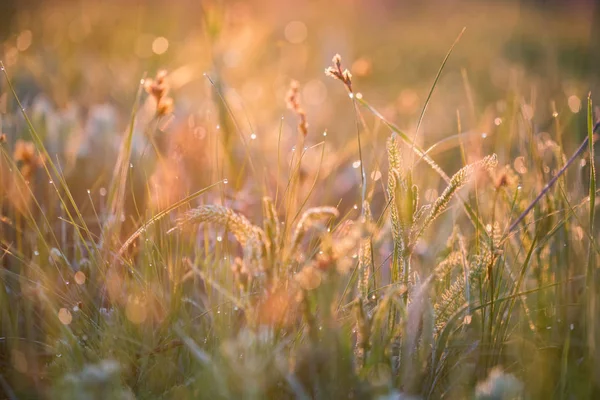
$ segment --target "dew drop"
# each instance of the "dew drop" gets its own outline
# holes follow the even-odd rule
[[[353,161],[352,167],[356,169],[360,167],[361,166],[361,162],[362,161],[358,160],[354,162]]]
[[[481,134],[481,136],[483,139],[487,138],[487,132],[486,134],[485,132]]]
[[[293,153],[296,149],[296,146],[293,146],[291,150]]]
[[[216,125],[216,129],[219,130],[220,129],[220,125]]]
[[[228,179],[224,178],[226,179],[223,179],[223,182],[222,180],[223,184],[228,184]]]
[[[358,205],[356,204],[352,207],[356,210],[358,209]]]
[[[145,83],[145,79],[141,79],[140,82],[141,85],[144,85]]]
[[[133,168],[133,164],[131,162],[130,164],[130,168]]]
[[[327,131],[323,132],[323,136],[327,136],[327,132],[325,132]]]
[[[360,92],[356,94],[356,98],[360,100],[361,99],[363,98],[362,92],[361,94]]]
[[[253,133],[253,134],[250,135],[250,137],[253,141],[254,140],[257,138],[257,135]]]
[[[353,93],[349,93],[349,98],[353,99],[354,98],[354,94]]]
[[[222,237],[221,236],[217,236],[216,240],[219,242],[222,242]]]
[[[557,113],[556,111],[552,113],[552,116],[555,118],[557,118],[559,114],[558,115],[558,111]]]
[[[103,187],[99,189],[99,191],[100,195],[104,197],[105,196],[107,195],[107,189]]]
[[[39,256],[39,251],[35,250],[33,254],[36,256]]]
[[[49,184],[53,184],[53,180],[49,180]]]
[[[91,195],[91,190],[89,189],[87,189],[88,196],[90,193]]]

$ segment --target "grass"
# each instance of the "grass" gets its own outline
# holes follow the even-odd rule
[[[470,111],[451,105],[458,134],[437,138],[428,134],[440,111],[425,115],[435,102],[445,104],[444,75],[457,71],[452,62],[470,33],[469,28],[442,52],[424,90],[424,105],[413,112],[414,129],[404,131],[376,92],[378,76],[369,84],[345,68],[354,61],[335,56],[327,71],[329,92],[323,111],[335,109],[336,119],[349,121],[342,136],[310,126],[317,110],[303,103],[311,97],[294,80],[285,97],[289,113],[269,125],[259,124],[226,84],[228,75],[215,66],[205,79],[209,100],[202,100],[199,112],[182,111],[176,82],[185,68],[117,85],[134,102],[128,118],[116,124],[112,108],[92,106],[86,114],[21,99],[28,94],[14,67],[2,65],[6,109],[1,115],[0,174],[0,393],[7,398],[114,399],[195,398],[452,398],[502,399],[525,398],[595,398],[600,391],[598,306],[596,184],[594,149],[596,138],[591,94],[582,125],[576,104],[560,107],[548,100],[546,106],[554,112],[549,124],[535,107],[546,100],[525,94],[529,81],[494,102],[492,129],[461,130],[479,117],[467,70],[460,73]],[[210,6],[205,12],[206,36],[217,43],[227,9]],[[575,152],[565,150],[582,137],[583,143]],[[80,130],[93,135],[78,139]],[[113,134],[122,125],[124,134]]]

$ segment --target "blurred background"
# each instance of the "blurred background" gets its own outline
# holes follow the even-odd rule
[[[236,178],[236,191],[241,189],[251,168],[257,181],[272,185],[262,171],[274,171],[278,145],[287,163],[298,140],[296,114],[286,108],[285,96],[292,80],[297,80],[309,127],[305,145],[309,148],[325,139],[332,144],[323,160],[321,179],[327,179],[329,170],[338,173],[332,194],[323,194],[326,201],[339,201],[358,182],[354,116],[343,86],[322,74],[336,52],[353,75],[353,87],[386,118],[412,134],[441,62],[462,29],[467,28],[452,54],[433,93],[417,142],[426,147],[458,132],[474,132],[482,138],[471,148],[476,157],[493,149],[503,162],[511,163],[520,154],[514,138],[526,125],[530,132],[554,135],[557,120],[564,129],[565,153],[569,153],[584,138],[586,93],[599,90],[600,60],[599,6],[594,1],[407,1],[335,0],[326,2],[154,0],[142,1],[68,1],[2,0],[1,57],[22,100],[52,149],[81,174],[87,170],[88,177],[77,178],[82,187],[103,187],[98,178],[110,174],[121,134],[126,129],[140,79],[165,68],[169,73],[170,96],[174,99],[173,115],[161,121],[156,141],[172,164],[152,174],[161,184],[168,203],[185,192],[225,177]],[[364,161],[368,176],[376,178],[387,132],[370,119],[365,140],[369,155]],[[15,106],[2,81],[2,129],[12,141],[27,134],[22,119],[9,117]],[[435,156],[443,166],[456,171],[457,145],[451,145],[449,150]],[[314,175],[320,152],[307,150],[306,176]],[[247,159],[259,155],[255,166],[243,162],[230,171],[236,160]],[[147,144],[141,134],[137,154],[143,154]]]
[[[385,206],[387,174],[386,139],[391,135],[383,117],[413,137],[434,81],[435,86],[415,143],[425,148],[440,143],[430,154],[449,176],[463,165],[495,152],[501,166],[511,165],[523,210],[567,158],[585,137],[588,92],[600,103],[600,6],[595,1],[377,0],[284,1],[278,0],[225,1],[175,0],[0,0],[0,57],[25,110],[93,233],[110,232],[118,217],[126,227],[114,230],[124,239],[150,217],[193,192],[219,181],[225,183],[193,202],[224,204],[258,222],[263,194],[273,197],[280,215],[293,222],[307,206],[337,205],[343,220],[357,220],[361,209],[360,168],[365,167],[368,197],[376,219]],[[3,156],[0,163],[0,240],[5,247],[27,235],[24,253],[37,257],[40,234],[32,229],[18,231],[20,217],[45,219],[60,243],[60,252],[66,260],[80,260],[78,238],[73,238],[55,183],[60,177],[44,174],[26,122],[4,76],[0,76],[0,130]],[[114,168],[131,120],[135,120],[124,216],[112,212],[110,190],[113,176],[126,176]],[[563,276],[583,276],[586,254],[583,229],[577,226],[570,246],[561,264],[539,259],[537,264],[554,268],[547,283]],[[415,265],[433,266],[439,249],[444,249],[456,222],[449,217],[417,247]],[[355,108],[343,84],[323,74],[337,52],[341,55],[342,67],[351,70],[354,93],[381,113],[381,119],[360,104]],[[447,185],[422,161],[412,171],[426,203],[432,203]],[[555,368],[562,359],[558,351],[556,358],[539,357],[530,367],[530,383],[550,392],[555,374],[539,372]],[[174,103],[157,116],[157,103],[149,82],[166,71],[165,92]],[[568,195],[577,201],[586,171],[580,166],[569,170]],[[207,248],[221,249],[221,231],[210,227],[197,236]],[[563,332],[582,321],[583,307],[564,311]],[[471,198],[481,202],[485,221],[492,220],[489,196],[479,193]],[[390,258],[391,242],[375,248],[382,266]],[[558,329],[550,330],[540,316],[541,332],[562,345]],[[20,260],[3,257],[0,261],[6,270],[20,268]],[[530,351],[516,346],[515,358],[529,363]],[[465,28],[437,81],[436,76],[445,56]],[[570,295],[547,301],[553,306],[574,303]],[[414,160],[407,145],[403,147],[405,171]],[[572,346],[585,357],[589,348],[574,340]],[[358,159],[357,124],[361,134],[363,159]],[[305,136],[298,125],[304,115],[309,126]],[[105,246],[111,254],[124,240]],[[209,264],[211,273],[232,274]],[[101,331],[109,349],[117,346]],[[16,180],[11,165],[18,165],[21,173]],[[60,287],[78,294],[68,281]],[[163,233],[174,225],[164,220]],[[569,365],[580,365],[580,358],[572,358]],[[47,327],[34,332],[44,338]],[[167,364],[156,363],[162,375]],[[122,354],[133,354],[134,345]],[[20,385],[27,391],[29,380]]]

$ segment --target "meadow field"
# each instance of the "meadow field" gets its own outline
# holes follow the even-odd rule
[[[82,0],[4,1],[0,41],[0,399],[542,399],[591,399],[600,397],[600,254],[595,143],[600,135],[600,38],[600,6],[588,1],[348,0],[314,1],[234,0]]]

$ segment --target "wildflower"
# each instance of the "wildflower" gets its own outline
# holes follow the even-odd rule
[[[160,70],[156,75],[155,79],[149,78],[145,79],[144,84],[144,88],[148,94],[154,97],[157,102],[158,103],[162,97],[166,95],[169,89],[166,80],[167,72],[164,70]]]
[[[325,74],[344,83],[349,93],[353,93],[352,88],[352,81],[351,83],[352,74],[346,69],[342,70],[341,63],[341,57],[338,53],[332,58],[333,65],[325,69]]]
[[[164,69],[156,73],[155,79],[149,78],[144,81],[144,90],[155,100],[156,106],[156,112],[157,116],[164,116],[170,114],[173,109],[173,99],[167,96],[168,91],[170,89],[166,81],[167,73]]]
[[[157,115],[160,116],[164,116],[172,113],[173,109],[173,99],[170,97],[164,97],[158,102],[157,107]]]
[[[285,97],[287,108],[295,112],[299,116],[300,120],[298,128],[304,137],[306,137],[308,133],[308,124],[306,118],[306,114],[304,110],[300,105],[299,92],[299,83],[294,80],[290,83],[290,87]]]
[[[19,139],[16,143],[13,155],[14,160],[21,163],[20,171],[25,179],[28,180],[39,166],[43,165],[43,157],[36,152],[35,145],[31,142],[27,142]]]

